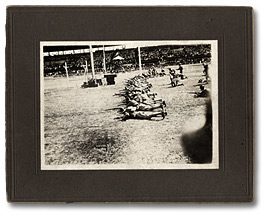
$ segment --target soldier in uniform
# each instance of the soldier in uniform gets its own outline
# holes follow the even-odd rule
[[[195,96],[196,97],[210,97],[210,92],[206,89],[205,89],[204,85],[200,85],[200,89],[201,91],[196,93]]]

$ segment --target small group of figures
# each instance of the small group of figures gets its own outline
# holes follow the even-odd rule
[[[81,88],[97,87],[99,86],[99,85],[96,80],[95,80],[91,78],[91,80],[90,78],[87,82],[83,82],[83,85],[82,83]]]
[[[158,72],[154,66],[153,66],[149,68],[148,72],[143,73],[142,75],[146,78],[162,77],[166,75],[164,68],[161,68],[161,72]]]
[[[187,75],[186,77],[183,73],[183,68],[180,63],[179,66],[179,68],[175,70],[171,68],[169,68],[169,73],[172,87],[180,86],[184,86],[184,84],[180,82],[183,81],[181,80],[187,79]],[[176,72],[176,70],[179,70],[179,72]]]
[[[208,84],[210,82],[210,78],[208,72],[208,64],[204,63],[203,66],[204,68],[203,72],[203,76],[206,78],[203,78],[199,79],[197,84],[193,86],[199,86],[200,88],[200,92],[194,92],[194,97],[208,97],[210,96],[210,92],[206,89],[204,85]]]
[[[198,83],[193,87],[198,86],[200,87],[200,91],[198,92],[191,92],[195,94],[194,97],[208,97],[210,96],[210,92],[206,89],[204,85],[208,84],[210,80],[210,78],[208,72],[208,64],[204,63],[203,66],[204,70],[203,71],[203,76],[205,76],[205,78],[203,78],[199,79]],[[175,70],[176,69],[169,68],[169,71],[171,83],[172,87],[180,86],[184,86],[184,85],[181,81],[188,78],[187,76],[183,74],[183,68],[180,63],[179,66],[179,68]],[[179,72],[175,72],[178,70],[179,70]]]
[[[154,117],[159,117],[163,119],[167,116],[166,107],[166,102],[161,99],[156,99],[157,93],[151,93],[152,84],[147,81],[147,77],[143,75],[138,75],[126,81],[125,89],[120,91],[119,95],[124,96],[124,104],[127,106],[119,109],[123,116],[119,117],[124,121],[128,119],[145,119],[150,120]]]
[[[209,70],[208,64],[204,63],[203,66],[204,70],[203,71],[203,75],[202,76],[206,77],[204,78],[199,79],[198,84],[208,84],[210,80],[210,78],[208,72],[208,68]]]

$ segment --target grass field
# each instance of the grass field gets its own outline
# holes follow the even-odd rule
[[[70,77],[68,84],[66,78],[45,78],[44,87],[44,138],[45,144],[44,149],[46,165],[103,164],[123,164],[127,166],[131,165],[180,164],[185,164],[190,162],[188,158],[184,156],[180,142],[180,138],[183,133],[194,130],[203,126],[205,120],[204,115],[206,99],[202,98],[196,98],[189,92],[199,91],[199,87],[193,87],[202,76],[203,69],[202,65],[184,65],[184,74],[189,78],[183,81],[185,86],[171,87],[169,76],[148,79],[153,86],[151,91],[158,93],[158,97],[166,101],[168,116],[163,120],[158,121],[138,120],[131,120],[123,121],[115,119],[120,114],[112,108],[119,107],[123,98],[113,95],[124,88],[124,80],[135,76],[139,72],[124,73],[118,74],[115,85],[83,89],[79,87],[83,81],[83,77],[79,76]]]

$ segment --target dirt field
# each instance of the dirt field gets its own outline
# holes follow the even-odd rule
[[[155,120],[151,121],[145,120],[132,120],[122,121],[115,118],[121,115],[114,108],[121,106],[122,97],[113,95],[124,88],[124,80],[135,76],[139,72],[126,73],[118,74],[115,85],[84,89],[80,88],[83,80],[82,76],[70,77],[68,85],[66,78],[45,78],[45,85],[44,105],[45,113],[44,129],[45,141],[45,165],[51,165],[74,164],[118,164],[133,165],[156,164],[184,164],[189,163],[189,159],[183,155],[180,140],[182,134],[201,127],[204,122],[205,98],[194,98],[190,92],[199,91],[199,87],[193,87],[202,76],[203,69],[202,65],[190,65],[184,66],[184,74],[189,78],[183,81],[185,86],[171,87],[169,76],[149,79],[153,86],[151,91],[158,93],[158,97],[166,101],[168,116],[163,120]]]

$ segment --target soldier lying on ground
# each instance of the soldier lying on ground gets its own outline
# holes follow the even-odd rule
[[[164,111],[158,112],[141,111],[135,110],[137,111],[129,112],[124,112],[124,116],[122,118],[123,121],[126,121],[128,119],[143,119],[150,120],[154,117],[157,117],[162,116],[163,120],[167,114],[168,113]]]
[[[127,104],[127,108],[122,111],[126,111],[129,107],[136,107],[136,110],[149,111],[153,111],[153,110],[161,108],[162,110],[165,106],[166,108],[166,104],[165,101],[163,101],[160,103],[140,103],[134,100],[132,100]]]
[[[136,99],[134,100],[138,99],[139,102],[155,102],[157,94],[158,93],[151,93],[148,91],[137,91],[135,92],[129,92],[126,94],[127,100]]]
[[[207,79],[199,79],[198,82],[198,84],[203,83],[207,84],[208,83]]]
[[[146,76],[136,76],[126,82],[125,90],[120,93],[125,97],[127,108],[122,108],[122,112],[124,115],[122,119],[124,120],[129,119],[151,119],[152,117],[161,116],[164,118],[167,114],[165,109],[166,103],[160,99],[156,99],[156,93],[150,93],[150,88],[153,86],[146,80]]]
[[[210,92],[206,89],[205,88],[203,85],[200,85],[200,90],[202,91],[198,92],[195,92],[195,96],[193,97],[210,97]]]

